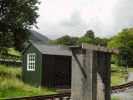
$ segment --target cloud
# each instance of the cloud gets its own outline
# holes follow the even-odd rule
[[[59,22],[59,25],[66,28],[67,29],[66,32],[69,36],[81,37],[82,36],[85,34],[88,28],[87,27],[87,23],[83,20],[82,20],[81,16],[81,12],[79,11],[74,11],[71,15],[71,16],[69,20],[64,20],[66,19],[61,20],[61,22]]]
[[[79,37],[84,36],[85,32],[89,30],[93,30],[95,34],[96,37],[99,37],[104,38],[104,37],[108,38],[114,35],[116,35],[125,28],[131,28],[133,25],[133,12],[133,1],[131,0],[70,0],[72,1],[68,0],[64,1],[65,0],[43,0],[41,5],[39,7],[40,9],[38,13],[39,13],[40,17],[37,19],[38,23],[39,24],[37,24],[40,29],[38,30],[34,28],[34,29],[42,34],[46,35],[48,38],[52,39],[56,39],[62,36],[66,35]]]
[[[133,1],[131,0],[119,0],[119,2],[118,0],[112,9],[111,16],[110,16],[112,19],[113,24],[112,27],[112,31],[109,32],[113,34],[113,35],[117,35],[117,33],[121,32],[123,29],[128,28],[132,28],[133,24],[132,21],[133,23],[133,16],[132,18],[133,14],[132,11],[133,13],[133,8],[132,4],[133,6]]]
[[[63,19],[58,23],[62,26],[71,28],[72,27],[73,28],[77,26],[82,24],[81,20],[82,20],[80,16],[81,16],[81,12],[77,11],[75,11],[71,14],[71,18],[69,19]]]

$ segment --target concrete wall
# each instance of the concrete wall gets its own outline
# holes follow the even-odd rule
[[[71,100],[75,100],[75,97],[78,100],[110,100],[110,54],[108,53],[101,52],[95,51],[79,48],[76,48],[72,49],[72,82],[71,87],[72,85],[71,92]]]
[[[110,68],[111,64],[111,54],[102,52],[97,52],[97,100],[110,100],[110,86],[111,78],[110,80],[111,72],[111,66]]]
[[[85,74],[85,78],[87,76],[83,68],[84,64],[83,66],[84,63],[83,62],[85,61],[84,57],[86,52],[84,51],[86,50],[75,49],[71,52],[73,52],[72,57],[72,77],[71,92],[71,98],[72,96],[71,100],[76,100],[74,98],[75,96],[77,100],[81,100],[80,99],[82,96],[82,91],[83,83],[82,82],[84,81],[82,81],[84,77],[83,75]]]

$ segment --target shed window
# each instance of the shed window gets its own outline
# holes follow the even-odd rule
[[[35,69],[35,53],[29,53],[31,54],[27,54],[27,70],[29,70],[34,71]]]

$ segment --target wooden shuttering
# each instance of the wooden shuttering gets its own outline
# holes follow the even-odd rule
[[[119,50],[108,48],[102,46],[98,46],[89,44],[82,43],[82,49],[87,49],[97,51],[106,52],[114,54],[118,54]],[[63,45],[59,45],[59,49],[63,50],[67,50],[71,52],[72,52],[71,49],[76,48],[81,48],[81,46],[69,46]]]

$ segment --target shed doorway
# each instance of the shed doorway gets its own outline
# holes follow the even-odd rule
[[[54,87],[57,88],[55,87],[59,88],[58,87],[64,88],[68,87],[69,89],[71,86],[71,57],[61,56],[55,56],[55,63],[54,78]]]

